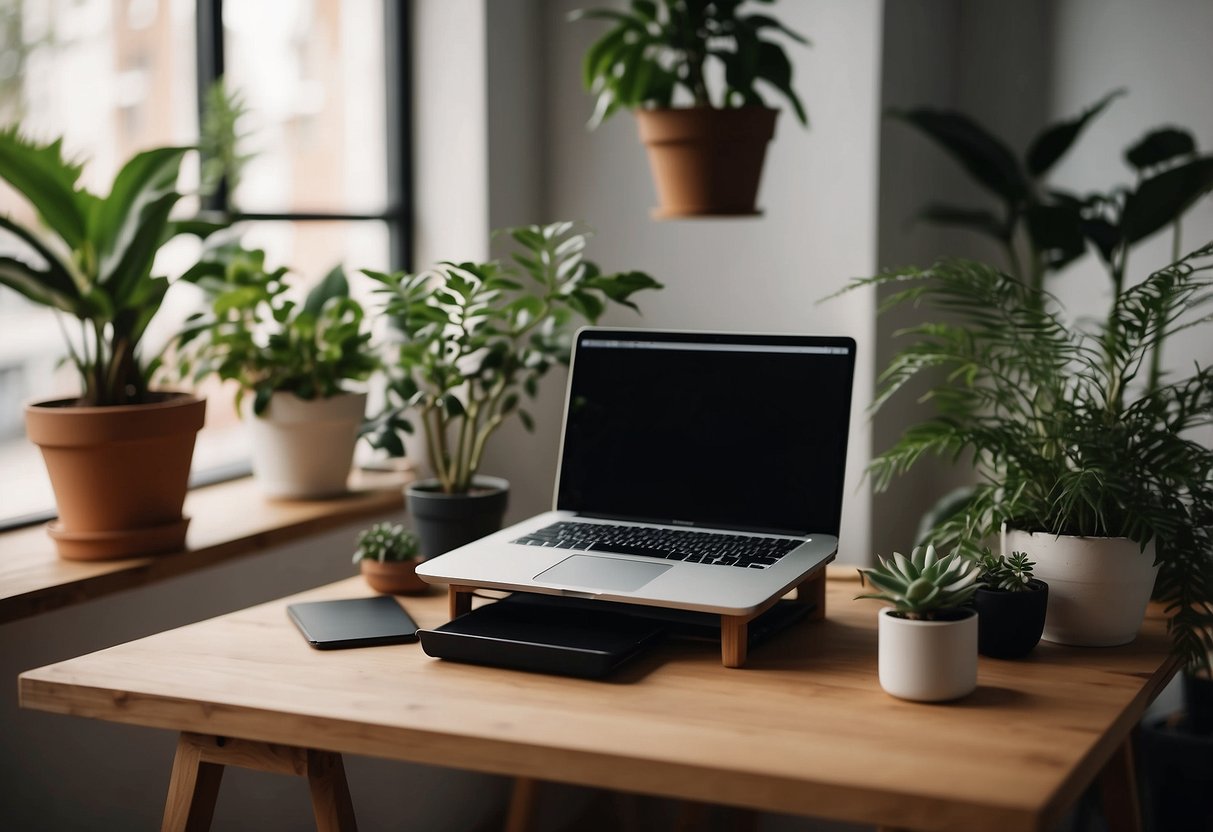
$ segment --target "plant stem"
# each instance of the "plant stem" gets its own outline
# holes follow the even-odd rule
[[[1165,328],[1166,324],[1164,312],[1160,310],[1160,315],[1157,323],[1159,330],[1151,349],[1150,362],[1146,391],[1147,395],[1154,393],[1160,384],[1162,370],[1161,365],[1162,350],[1166,336]],[[1181,219],[1177,218],[1173,227],[1172,251],[1171,262],[1175,263],[1179,262],[1181,255],[1182,238]]]
[[[452,493],[452,482],[448,462],[445,457],[445,428],[444,421],[437,411],[437,407],[431,404],[425,406],[422,411],[422,422],[432,463],[444,493]]]

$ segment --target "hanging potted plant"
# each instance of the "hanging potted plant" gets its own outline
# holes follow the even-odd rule
[[[364,578],[373,591],[385,594],[415,595],[426,593],[429,585],[416,574],[416,566],[422,561],[417,536],[400,524],[381,522],[361,531],[357,537],[353,563],[359,566]]]
[[[775,32],[804,45],[808,41],[767,14],[745,14],[742,0],[633,0],[628,11],[601,9],[575,12],[572,18],[610,21],[613,27],[589,48],[583,59],[583,82],[598,97],[590,126],[596,126],[622,108],[635,110],[642,140],[646,146],[661,206],[653,211],[656,218],[757,214],[756,197],[767,146],[773,136],[778,111],[767,106],[759,88],[759,81],[784,97],[802,125],[807,125],[807,114],[792,85],[792,66],[780,43],[766,38]],[[676,99],[680,90],[690,98],[690,106],[681,106]],[[722,78],[721,87],[713,92],[712,78]]]
[[[200,287],[207,295],[209,310],[192,315],[178,341],[177,374],[199,380],[211,376],[237,383],[236,408],[243,409],[250,432],[254,476],[267,497],[298,499],[327,497],[344,492],[366,409],[367,392],[353,389],[355,383],[365,381],[380,366],[362,306],[349,295],[348,280],[340,266],[333,269],[298,302],[293,299],[286,268],[266,269],[264,252],[229,243],[213,249],[181,278]]]
[[[977,587],[978,567],[958,552],[939,558],[933,545],[915,548],[909,558],[895,552],[889,560],[878,558],[879,567],[859,570],[861,578],[879,591],[856,597],[883,600],[892,605],[879,611],[878,664],[880,685],[891,695],[908,700],[930,702],[954,700],[967,695],[977,687],[978,613],[968,605]]]
[[[389,362],[385,410],[368,426],[372,444],[397,456],[405,453],[399,430],[413,430],[405,415],[410,412],[421,424],[435,477],[408,485],[407,506],[421,540],[422,555],[430,558],[500,529],[508,497],[508,481],[478,475],[486,445],[503,423],[516,414],[529,431],[533,426],[532,417],[520,406],[523,394],[534,399],[541,380],[556,363],[567,363],[573,329],[579,321],[596,322],[611,303],[638,309],[630,298],[637,291],[661,288],[649,275],[636,271],[605,274],[583,254],[590,235],[569,221],[550,225],[510,228],[507,233],[518,247],[508,263],[441,263],[433,270],[416,274],[364,272],[380,283],[385,309],[401,339],[393,362]]]
[[[986,549],[978,561],[980,576],[973,603],[979,617],[979,653],[993,658],[1014,659],[1026,656],[1038,643],[1043,632],[1048,599],[1048,584],[1033,577],[1033,564],[1023,552],[1014,551],[1009,555],[996,555]]]
[[[69,360],[80,376],[80,396],[30,404],[25,411],[27,435],[42,451],[56,499],[58,518],[47,528],[62,558],[102,559],[180,550],[189,524],[182,512],[195,437],[204,422],[205,401],[191,395],[148,388],[159,359],[143,354],[141,340],[168,289],[169,279],[153,274],[155,256],[167,241],[184,232],[205,236],[224,224],[170,219],[170,214],[182,196],[177,184],[180,165],[191,147],[163,147],[137,153],[120,168],[108,195],[95,194],[78,184],[83,166],[64,158],[61,140],[41,144],[11,129],[0,130],[0,176],[38,212],[41,225],[25,227],[6,215],[0,217],[0,229],[20,242],[20,252],[0,257],[0,283],[72,319],[78,330],[65,329]]]

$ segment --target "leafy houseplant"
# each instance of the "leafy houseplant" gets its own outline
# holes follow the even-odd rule
[[[426,591],[427,585],[415,572],[416,566],[421,560],[418,537],[399,523],[379,522],[360,532],[356,539],[356,549],[353,556],[353,563],[359,566],[366,581],[375,591],[387,594],[418,594]]]
[[[882,687],[891,695],[917,701],[945,701],[965,696],[976,688],[978,624],[977,614],[967,606],[977,589],[978,569],[976,563],[957,552],[940,557],[933,545],[915,548],[909,558],[895,552],[891,559],[880,558],[878,567],[860,570],[861,579],[873,586],[877,591],[856,597],[883,600],[894,606],[881,609],[879,623],[879,676]]]
[[[596,126],[623,107],[635,110],[653,170],[662,207],[655,212],[658,217],[756,213],[755,199],[767,142],[773,135],[777,111],[767,108],[758,82],[768,85],[785,99],[801,123],[807,125],[807,114],[792,85],[792,66],[780,43],[765,36],[776,32],[804,45],[805,39],[769,15],[744,12],[745,0],[633,0],[628,10],[602,9],[574,12],[573,19],[603,20],[614,24],[583,56],[583,84],[598,98],[590,126]],[[722,69],[723,89],[714,97],[708,86],[713,62]],[[691,107],[677,107],[675,97],[680,90],[691,99]]]
[[[970,499],[934,529],[939,544],[974,552],[1005,524],[1035,535],[1007,539],[1003,548],[1030,548],[1043,572],[1057,535],[1087,539],[1124,538],[1122,555],[1106,554],[1086,575],[1043,574],[1055,596],[1065,593],[1065,605],[1050,604],[1044,638],[1072,643],[1122,643],[1135,637],[1158,568],[1156,594],[1173,612],[1169,625],[1177,652],[1190,663],[1206,664],[1213,614],[1208,609],[1213,589],[1213,450],[1191,439],[1189,431],[1213,423],[1213,368],[1197,368],[1191,377],[1163,382],[1150,371],[1155,353],[1173,332],[1209,323],[1197,310],[1213,300],[1213,244],[1208,244],[1117,294],[1103,325],[1075,326],[1049,296],[988,264],[945,260],[926,270],[907,268],[856,281],[854,285],[887,285],[895,290],[885,306],[915,302],[931,312],[959,315],[961,323],[927,322],[906,331],[915,340],[900,351],[882,375],[875,406],[883,405],[920,372],[939,367],[945,375],[929,389],[938,415],[912,427],[869,467],[879,489],[926,454],[971,455],[979,480]],[[1114,562],[1137,571],[1137,577],[1117,579],[1121,586],[1137,586],[1136,594],[1123,598],[1124,615],[1115,615],[1111,599],[1081,593],[1107,579]],[[1073,618],[1058,618],[1063,608],[1075,611]]]
[[[572,331],[578,321],[596,322],[612,302],[637,309],[630,297],[638,291],[661,288],[651,276],[637,271],[605,273],[583,256],[590,235],[568,221],[549,225],[513,228],[507,231],[517,248],[507,263],[440,263],[434,270],[417,274],[365,272],[380,284],[385,308],[401,338],[394,367],[389,368],[386,410],[371,422],[372,444],[398,456],[405,451],[398,431],[413,429],[405,414],[411,412],[421,424],[436,480],[409,486],[410,509],[416,518],[427,501],[450,508],[449,496],[474,494],[486,444],[503,423],[516,413],[528,430],[533,427],[532,417],[520,406],[523,395],[534,398],[541,380],[555,364],[567,362]],[[441,552],[461,536],[477,537],[499,528],[505,497],[485,495],[490,507],[460,535],[440,542],[427,541],[427,528],[419,526],[427,557]]]
[[[1048,585],[1033,577],[1034,564],[1024,552],[1013,552],[1009,555],[995,555],[987,549],[978,558],[980,575],[973,601],[979,617],[979,634],[978,649],[981,654],[997,658],[1018,658],[1028,654],[1039,642],[1044,627],[1048,596]]]
[[[8,216],[0,216],[0,228],[20,242],[20,252],[0,257],[0,282],[34,302],[76,319],[78,338],[65,331],[69,357],[81,380],[81,395],[76,399],[33,404],[26,409],[27,434],[41,446],[56,495],[60,519],[49,528],[64,558],[118,557],[180,549],[187,527],[181,511],[195,435],[204,420],[204,402],[191,396],[150,391],[149,380],[159,362],[140,353],[141,340],[169,287],[168,278],[153,274],[155,256],[166,242],[181,233],[209,234],[223,223],[175,220],[169,216],[183,195],[177,184],[180,165],[191,147],[162,147],[138,153],[121,166],[108,195],[98,195],[77,184],[84,168],[64,157],[61,139],[46,144],[22,136],[15,128],[0,130],[0,174],[38,213],[42,227],[24,227]]]
[[[293,299],[286,268],[267,269],[264,251],[245,249],[233,242],[214,248],[180,278],[203,289],[210,309],[191,316],[178,340],[177,373],[198,380],[211,376],[237,383],[237,407],[251,393],[254,471],[268,494],[281,497],[318,497],[343,491],[366,405],[366,393],[349,390],[352,382],[365,382],[380,365],[362,306],[350,296],[348,280],[340,266],[333,269],[299,301]]]

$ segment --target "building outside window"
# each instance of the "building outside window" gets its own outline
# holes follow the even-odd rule
[[[0,127],[19,123],[24,133],[46,140],[62,135],[68,154],[87,161],[82,183],[104,194],[122,162],[145,147],[196,142],[203,94],[219,73],[246,104],[240,151],[252,155],[236,191],[222,191],[214,205],[242,218],[236,227],[246,245],[266,249],[269,265],[289,265],[302,290],[339,262],[349,270],[403,268],[408,262],[406,115],[407,5],[387,0],[78,0],[0,0]],[[73,368],[61,364],[63,329],[74,324],[0,286],[0,524],[53,510],[53,498],[37,449],[25,440],[21,409],[26,401],[73,396],[78,390]],[[207,426],[199,436],[194,473],[243,461],[248,449],[228,391],[210,383],[199,392],[208,397]],[[146,338],[146,349],[158,349],[202,300],[193,286],[173,287]],[[201,249],[197,240],[183,237],[164,247],[156,271],[174,278],[192,264]],[[21,197],[0,183],[0,211],[25,224],[35,220]],[[198,169],[196,162],[182,170],[187,191],[197,185]],[[0,254],[13,251],[14,241],[0,233]],[[365,300],[370,288],[353,278],[353,291]],[[183,200],[183,210],[198,210],[197,198]]]

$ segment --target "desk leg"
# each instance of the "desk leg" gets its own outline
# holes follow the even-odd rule
[[[210,828],[224,766],[202,761],[199,747],[182,734],[175,754],[161,832],[204,832]]]
[[[162,828],[162,832],[206,832],[210,827],[224,766],[228,765],[307,778],[318,832],[356,832],[356,821],[341,756],[336,753],[183,732],[179,738]]]
[[[538,786],[538,781],[532,778],[516,777],[513,782],[513,786],[504,827],[505,832],[526,832],[531,829]]]
[[[1137,784],[1131,733],[1115,752],[1100,774],[1099,780],[1102,805],[1109,832],[1142,832],[1142,816]]]

